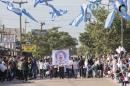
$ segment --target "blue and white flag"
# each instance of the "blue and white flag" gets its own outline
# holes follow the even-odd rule
[[[0,0],[2,3],[8,4],[10,1],[8,0]]]
[[[101,2],[103,0],[89,0],[90,3],[94,3]]]
[[[124,19],[129,20],[130,20],[130,15],[128,15],[127,10],[127,6],[123,3],[127,3],[122,1],[124,0],[118,0],[120,1],[115,1],[113,4],[114,8]]]
[[[57,9],[52,5],[50,4],[46,5],[51,8],[52,11],[50,13],[52,17],[53,22],[55,20],[55,16],[56,17],[62,16],[67,13],[67,10]]]
[[[8,1],[9,0],[3,1],[5,0],[0,0],[2,2],[7,5],[7,9],[10,11],[11,11],[20,16],[24,16],[21,14],[23,14],[31,19],[36,22],[38,21],[35,19],[34,18],[30,13],[25,10],[27,9],[18,8],[20,7],[15,7],[12,2]]]
[[[119,13],[119,15],[121,15],[124,19],[129,20],[130,20],[130,15],[128,15],[127,10],[127,0],[119,0],[111,2],[113,6],[114,10],[114,11],[111,12],[108,16],[105,23],[105,28],[109,28],[111,25],[113,21],[115,15],[115,11]]]
[[[34,7],[35,7],[39,4],[43,3],[48,4],[48,1],[54,1],[52,0],[34,0]]]
[[[15,14],[20,15],[22,16],[22,12],[20,8],[18,8],[14,7],[14,6],[11,0],[0,0],[1,2],[7,5],[7,9],[10,11],[14,12]]]
[[[82,5],[80,8],[80,14],[73,20],[72,21],[69,25],[75,26],[75,27],[79,26],[79,25],[84,19],[84,12],[85,14],[84,9]]]
[[[18,15],[22,16],[22,12],[20,8],[15,8],[13,4],[14,3],[10,3],[10,1],[7,6],[7,8],[8,10],[13,12]]]
[[[78,14],[80,15],[74,19],[69,25],[71,25],[76,27],[80,26],[79,25],[83,20],[84,19],[82,14]]]
[[[109,12],[109,16],[108,14],[106,21],[105,22],[105,28],[109,28],[111,26],[115,16],[115,11],[114,10],[110,13]]]
[[[69,49],[64,49],[60,50],[53,50],[52,53],[52,64],[54,65],[63,66],[68,64],[70,55],[69,53]]]
[[[22,9],[22,13],[26,16],[33,20],[34,21],[38,23],[38,22],[30,13],[25,10],[27,9]]]
[[[76,26],[80,26],[79,25],[84,19],[84,22],[90,21],[92,18],[95,19],[94,15],[92,13],[91,9],[90,9],[88,4],[82,4],[80,8],[80,13],[70,24],[70,25],[78,27]]]

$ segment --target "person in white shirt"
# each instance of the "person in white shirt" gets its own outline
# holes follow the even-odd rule
[[[78,72],[78,61],[74,60],[73,64],[74,76],[76,78],[77,78]]]
[[[43,64],[43,73],[44,77],[46,77],[46,73],[48,69],[49,65],[49,63],[45,60]]]
[[[2,83],[5,79],[7,67],[4,63],[4,60],[3,62],[1,58],[0,65],[0,80]]]
[[[39,65],[40,74],[40,78],[43,79],[43,60],[40,60]]]

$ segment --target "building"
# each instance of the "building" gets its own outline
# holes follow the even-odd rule
[[[18,28],[4,28],[3,31],[4,29],[4,33],[9,34],[14,34],[16,36],[16,40],[20,40],[20,29]]]
[[[14,50],[16,47],[16,41],[19,40],[20,40],[20,29],[18,28],[5,28],[4,25],[2,29],[0,29],[0,42],[1,40],[0,45],[1,46],[5,48]]]

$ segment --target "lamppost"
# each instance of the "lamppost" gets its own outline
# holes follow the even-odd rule
[[[21,47],[22,43],[22,15],[19,16],[20,29],[20,34],[19,32],[20,36],[20,54],[22,54],[22,45]],[[12,2],[18,4],[20,8],[23,6],[21,5],[27,3],[27,1],[21,1],[23,0],[19,1],[14,1]]]
[[[26,28],[28,23],[29,23],[25,18],[25,34],[26,32]]]
[[[124,43],[123,45],[124,35],[124,30],[123,23],[124,25],[123,18],[121,16],[121,42],[120,40],[121,44],[121,47],[123,47]]]
[[[124,45],[123,40],[124,42],[124,24],[126,24],[124,21],[123,17],[121,15],[121,47],[125,46]],[[119,11],[122,11],[127,12],[127,4],[127,0],[125,0],[126,4],[126,6],[124,5],[122,5],[119,9]]]

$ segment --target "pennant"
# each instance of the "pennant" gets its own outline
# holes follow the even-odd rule
[[[89,4],[82,4],[80,8],[80,13],[70,24],[70,25],[78,27],[76,26],[80,26],[79,25],[84,19],[84,22],[91,21],[89,20],[93,18],[96,19],[92,13],[91,9],[89,8]]]
[[[23,9],[14,7],[13,3],[8,1],[0,0],[2,2],[6,4],[7,5],[7,9],[10,11],[11,11],[20,16],[22,16],[22,14],[26,15],[28,17],[33,20],[33,21],[38,22],[30,13],[25,10],[27,9]]]
[[[86,8],[85,4],[84,4],[82,5],[81,5],[80,9],[80,13],[69,25],[75,26],[76,27],[80,26],[79,25],[83,20],[85,21],[85,19],[84,18],[86,17],[84,17]]]
[[[20,8],[15,8],[12,2],[11,4],[10,1],[7,6],[7,8],[8,10],[13,12],[18,15],[21,15],[22,17],[22,12]]]
[[[94,3],[101,2],[101,0],[89,0],[89,2]]]
[[[38,23],[38,22],[30,13],[25,10],[27,9],[22,9],[22,13],[34,21]]]
[[[105,28],[109,28],[111,26],[115,16],[115,11],[113,10],[107,17],[106,21],[105,22]]]
[[[78,14],[80,15],[74,19],[69,25],[71,25],[76,27],[80,26],[79,25],[83,20],[83,15],[82,14]]]
[[[48,4],[48,1],[54,1],[52,0],[34,0],[34,6],[35,8],[38,4],[43,3]]]
[[[115,15],[115,11],[119,13],[119,15],[121,15],[124,19],[129,20],[130,20],[130,15],[128,15],[127,11],[127,7],[126,3],[127,5],[127,0],[119,0],[117,1],[113,1],[112,4],[114,9],[108,16],[105,22],[105,28],[109,28],[111,25],[114,19]]]
[[[127,10],[127,8],[124,3],[123,0],[120,0],[120,2],[116,1],[117,2],[113,3],[114,8],[124,19],[129,20],[130,20],[130,15],[128,15]]]
[[[52,5],[50,4],[46,5],[52,9],[52,11],[50,13],[52,17],[53,22],[55,19],[55,17],[58,17],[63,15],[67,13],[67,10],[57,9]]]
[[[2,3],[8,4],[10,2],[7,0],[0,0]]]

